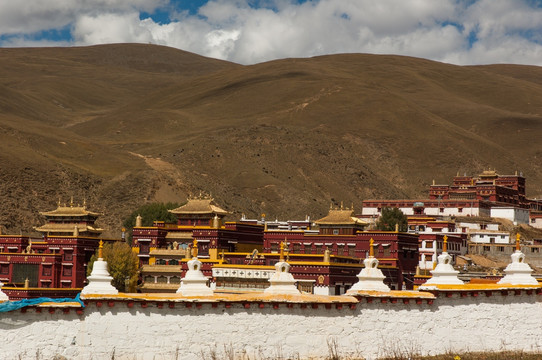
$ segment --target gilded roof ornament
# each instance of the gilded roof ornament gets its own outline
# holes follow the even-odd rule
[[[372,237],[369,242],[369,247],[370,245],[369,252],[369,257],[374,257],[374,240]]]
[[[447,252],[447,241],[448,237],[445,235],[444,234],[443,241],[443,251],[442,251],[443,253]]]

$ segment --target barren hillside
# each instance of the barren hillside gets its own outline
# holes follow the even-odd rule
[[[271,218],[318,217],[325,213],[331,202],[341,202],[359,208],[363,198],[422,197],[432,180],[446,184],[456,172],[474,174],[491,167],[503,174],[522,171],[527,178],[527,193],[535,198],[542,195],[541,151],[536,142],[542,135],[542,67],[502,65],[461,67],[408,57],[355,54],[326,56],[307,59],[288,59],[247,66],[210,59],[170,48],[151,45],[121,44],[76,48],[0,49],[0,224],[14,232],[27,232],[42,220],[37,212],[54,208],[59,196],[66,201],[72,195],[81,202],[85,197],[91,208],[104,213],[100,223],[112,234],[118,234],[122,218],[146,201],[183,201],[189,192],[210,191],[218,202],[237,216],[241,211],[252,217],[264,212]]]

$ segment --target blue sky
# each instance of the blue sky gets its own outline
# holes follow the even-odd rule
[[[124,42],[151,43],[174,47],[206,56],[247,64],[289,57],[305,57],[337,53],[364,53],[408,55],[457,64],[512,63],[542,65],[542,0],[284,0],[26,0],[22,1],[0,0],[0,47],[42,46],[80,46]]]

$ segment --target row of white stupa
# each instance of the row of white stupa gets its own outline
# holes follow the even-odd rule
[[[354,294],[359,291],[374,291],[389,292],[390,288],[382,281],[386,278],[378,267],[379,262],[374,256],[372,239],[371,239],[369,256],[364,260],[364,267],[357,276],[359,281],[347,291],[347,295]],[[188,269],[177,292],[183,296],[208,296],[213,295],[213,290],[206,285],[208,280],[201,271],[201,263],[197,257],[197,247],[194,248],[193,258],[187,263]],[[458,278],[459,271],[455,270],[451,264],[452,258],[447,252],[447,239],[445,235],[442,254],[438,256],[438,264],[432,272],[432,277],[418,289],[423,290],[437,289],[439,285],[464,285],[463,281]],[[524,262],[525,256],[520,250],[518,233],[516,240],[516,251],[511,255],[512,261],[504,271],[506,275],[497,284],[520,285],[539,285],[538,281],[531,275],[533,271],[529,265]],[[112,278],[107,269],[107,262],[102,259],[102,244],[100,244],[99,257],[94,263],[92,272],[88,278],[89,284],[82,289],[81,294],[94,294],[113,295],[118,294],[118,290],[111,285]],[[270,286],[263,292],[267,294],[301,294],[295,285],[296,281],[289,272],[290,266],[284,259],[284,243],[281,243],[280,261],[275,264],[276,272],[269,280]],[[2,285],[0,281],[0,302],[9,300],[7,296],[1,289]]]

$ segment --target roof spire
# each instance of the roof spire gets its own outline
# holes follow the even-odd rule
[[[447,241],[448,237],[445,235],[444,234],[443,241],[443,251],[441,252],[446,253],[447,251]]]
[[[516,251],[520,251],[520,235],[518,232],[516,235]]]
[[[374,257],[374,247],[373,249],[374,244],[374,240],[372,237],[369,242],[369,247],[370,245],[369,252],[369,257]]]
[[[281,241],[280,248],[280,255],[279,260],[280,262],[284,262],[284,250],[286,241],[286,237],[282,243]]]
[[[193,244],[192,250],[192,254],[193,258],[197,258],[198,256],[198,252],[197,239],[194,239]]]
[[[103,259],[103,240],[100,240],[99,245],[98,257],[99,259]]]

